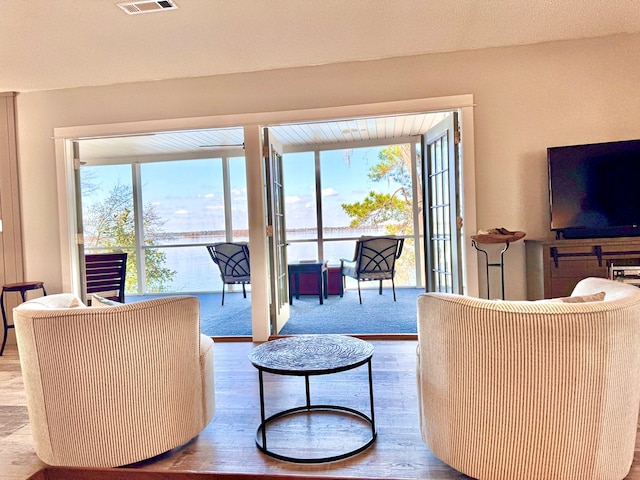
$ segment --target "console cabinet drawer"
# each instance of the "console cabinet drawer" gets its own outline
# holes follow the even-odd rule
[[[625,237],[613,239],[579,239],[547,241],[525,240],[527,261],[527,295],[529,300],[569,296],[576,284],[582,279],[588,277],[597,277],[608,278],[610,265],[640,265],[640,237]]]
[[[590,260],[568,261],[566,260],[559,263],[556,268],[553,261],[549,262],[548,268],[551,278],[555,278],[576,277],[583,278],[587,276],[607,277],[608,270],[606,265],[600,266],[596,260]]]

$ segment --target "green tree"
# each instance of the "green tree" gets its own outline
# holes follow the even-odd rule
[[[399,185],[392,193],[383,193],[372,191],[361,201],[341,205],[342,209],[351,219],[350,228],[370,228],[383,226],[388,235],[410,235],[414,233],[413,196],[413,182],[411,166],[411,152],[409,144],[387,146],[382,149],[378,156],[378,162],[369,169],[368,178],[374,182],[393,181]],[[401,281],[408,281],[411,269],[415,261],[414,251],[410,242],[406,242],[401,256],[398,262],[397,273]],[[420,193],[418,198],[419,214],[422,203]],[[418,181],[418,188],[421,187]]]
[[[367,197],[361,201],[349,204],[340,205],[348,216],[352,219],[350,224],[351,228],[376,227],[383,225],[387,233],[400,235],[413,233],[413,200],[412,178],[410,165],[411,157],[409,144],[388,146],[381,150],[378,156],[379,161],[369,169],[368,178],[374,182],[393,181],[399,185],[397,189],[390,193],[382,193],[370,191]]]
[[[83,218],[85,245],[86,249],[97,248],[128,251],[126,283],[125,289],[128,293],[137,291],[138,270],[135,256],[130,248],[135,247],[136,236],[134,219],[132,187],[117,182],[103,200],[87,206],[83,209]],[[156,249],[145,249],[145,269],[147,290],[157,292],[164,291],[177,272],[166,267],[166,254]],[[162,227],[165,223],[157,213],[152,205],[144,205],[143,221],[145,236],[144,244],[149,247],[154,245],[153,238],[163,232]],[[91,176],[83,178],[82,191],[95,191],[95,184]]]

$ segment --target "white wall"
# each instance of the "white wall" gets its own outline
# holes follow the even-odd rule
[[[42,279],[52,293],[62,288],[53,129],[59,127],[243,113],[302,109],[467,94],[473,94],[477,105],[475,112],[475,132],[477,224],[480,228],[502,227],[527,231],[527,238],[549,238],[546,150],[549,146],[640,138],[640,34],[595,39],[401,58],[254,73],[40,92],[21,93],[17,99],[18,130],[26,278]],[[506,253],[507,298],[526,298],[524,242],[517,242]]]

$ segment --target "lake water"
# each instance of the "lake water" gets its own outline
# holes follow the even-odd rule
[[[176,272],[174,277],[164,292],[173,293],[191,293],[220,291],[222,287],[219,270],[212,260],[204,244],[224,241],[223,237],[208,236],[207,238],[197,237],[176,237],[162,240],[164,246],[157,249],[166,255],[166,267]],[[350,259],[354,256],[355,240],[339,240],[325,239],[323,256],[330,264],[339,265],[341,258]],[[299,243],[295,240],[302,240],[305,235],[295,235],[290,241],[287,253],[289,261],[318,258],[316,241]],[[367,230],[349,230],[349,234],[354,236],[384,234],[382,230],[375,231]]]

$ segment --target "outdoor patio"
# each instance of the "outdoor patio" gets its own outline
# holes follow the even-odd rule
[[[393,301],[392,289],[384,288],[381,296],[376,289],[362,289],[363,304],[359,304],[357,290],[347,290],[342,298],[337,295],[330,295],[321,306],[316,295],[301,295],[299,299],[294,299],[290,309],[290,318],[280,333],[281,335],[330,333],[341,334],[416,334],[416,298],[425,290],[413,288],[396,288],[397,301]],[[243,298],[242,292],[225,294],[225,305],[221,306],[221,293],[195,294],[200,299],[201,313],[201,332],[211,336],[251,336],[251,294],[247,291],[247,299]],[[126,302],[140,301],[158,296],[127,296]]]

